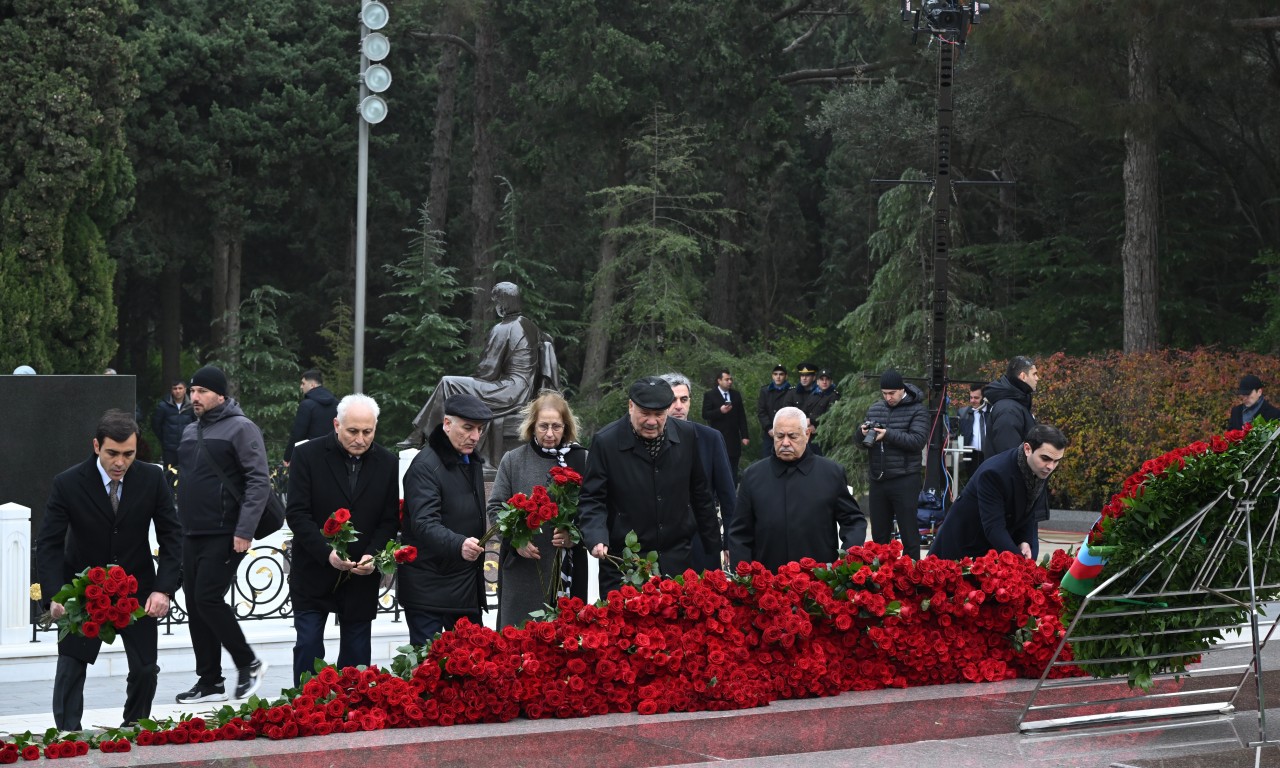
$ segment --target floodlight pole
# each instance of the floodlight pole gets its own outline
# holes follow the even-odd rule
[[[367,194],[369,125],[362,115],[357,112],[358,132],[357,197],[356,220],[354,325],[352,392],[363,393],[365,317],[366,312],[367,230]],[[370,94],[362,76],[359,88],[359,104]],[[360,72],[364,72],[369,67],[369,61],[362,47],[361,53]],[[361,40],[369,31],[362,20],[360,27]]]

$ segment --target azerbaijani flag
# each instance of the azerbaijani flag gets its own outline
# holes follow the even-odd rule
[[[1086,596],[1092,591],[1114,547],[1108,546],[1098,546],[1091,549],[1087,535],[1068,571],[1062,578],[1061,589],[1080,596]]]

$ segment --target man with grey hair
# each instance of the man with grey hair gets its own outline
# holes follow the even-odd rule
[[[738,492],[735,516],[728,528],[730,558],[733,564],[746,561],[756,561],[775,571],[785,564],[809,557],[821,562],[830,562],[842,551],[866,541],[866,519],[850,493],[846,473],[840,464],[808,450],[808,418],[800,408],[789,406],[781,409],[774,416],[772,434],[774,452],[771,457],[754,463],[743,472]]]
[[[293,682],[300,685],[303,674],[314,673],[316,661],[325,659],[324,632],[330,612],[339,617],[340,637],[337,667],[370,665],[371,661],[371,624],[376,615],[380,579],[372,559],[395,536],[399,525],[398,459],[389,451],[373,442],[380,410],[374,399],[362,394],[351,394],[339,401],[332,433],[297,446],[290,466],[287,520],[294,535],[289,578],[296,636],[293,657]],[[350,524],[358,533],[343,557],[332,547],[323,532],[326,521],[340,508],[350,510]]]
[[[511,282],[501,282],[494,286],[491,295],[499,322],[491,329],[480,361],[473,376],[444,376],[413,421],[414,430],[397,446],[403,448],[421,448],[430,432],[443,421],[445,400],[455,395],[466,394],[479,399],[492,413],[493,419],[512,414],[533,398],[535,384],[540,372],[541,357],[539,347],[542,338],[541,333],[532,320],[522,315],[521,299],[518,287]]]
[[[675,398],[668,411],[668,417],[685,421],[693,426],[698,438],[699,456],[707,473],[713,494],[717,502],[722,528],[727,528],[734,515],[735,499],[735,485],[733,471],[723,435],[715,428],[688,420],[691,401],[691,383],[687,377],[677,372],[668,372],[658,377],[670,384]],[[698,570],[715,570],[723,567],[726,551],[709,553],[702,547],[700,537],[694,536],[692,542],[694,567]]]

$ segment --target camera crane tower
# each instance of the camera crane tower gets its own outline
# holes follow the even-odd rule
[[[915,11],[910,0],[901,0],[901,20],[913,22],[912,44],[916,43],[921,31],[937,42],[938,54],[937,77],[937,122],[935,175],[933,180],[917,183],[933,184],[932,241],[933,293],[931,303],[931,359],[929,385],[930,407],[935,418],[928,447],[926,488],[942,488],[941,475],[943,467],[944,430],[938,427],[945,417],[947,373],[946,352],[946,327],[948,292],[948,262],[951,245],[951,194],[953,184],[967,184],[952,181],[950,164],[954,106],[953,87],[954,69],[959,50],[964,48],[971,29],[991,7],[988,3],[976,2],[965,4],[951,0],[927,0]],[[873,180],[890,184],[907,183],[900,180]],[[1000,181],[968,183],[1008,184]]]

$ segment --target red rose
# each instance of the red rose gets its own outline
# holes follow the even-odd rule
[[[340,524],[348,522],[351,518],[350,510],[346,508],[339,508],[333,513],[332,518]]]
[[[116,741],[116,752],[131,752],[131,742],[126,738],[122,738]]]
[[[330,537],[337,536],[340,532],[342,527],[342,523],[338,521],[333,517],[328,518],[323,525],[323,532],[325,536]]]
[[[73,745],[70,756],[83,756],[89,753],[89,746],[87,742],[79,741],[74,742],[69,742]]]
[[[101,585],[106,580],[107,574],[106,569],[99,567],[95,567],[88,570],[87,578],[94,584]]]
[[[23,760],[30,761],[38,760],[40,756],[40,750],[38,746],[33,744],[29,744],[22,748],[21,753]]]
[[[97,638],[100,633],[101,627],[99,623],[94,621],[86,621],[80,626],[81,634],[87,638],[92,639]]]
[[[394,558],[397,563],[405,564],[414,562],[417,556],[417,548],[411,545],[403,546],[394,551]]]
[[[125,570],[121,566],[113,565],[108,570],[107,575],[110,580],[117,581],[122,581],[126,578],[127,574]]]
[[[106,753],[114,753],[116,745],[113,740],[106,740],[99,742],[98,747],[101,752]]]

